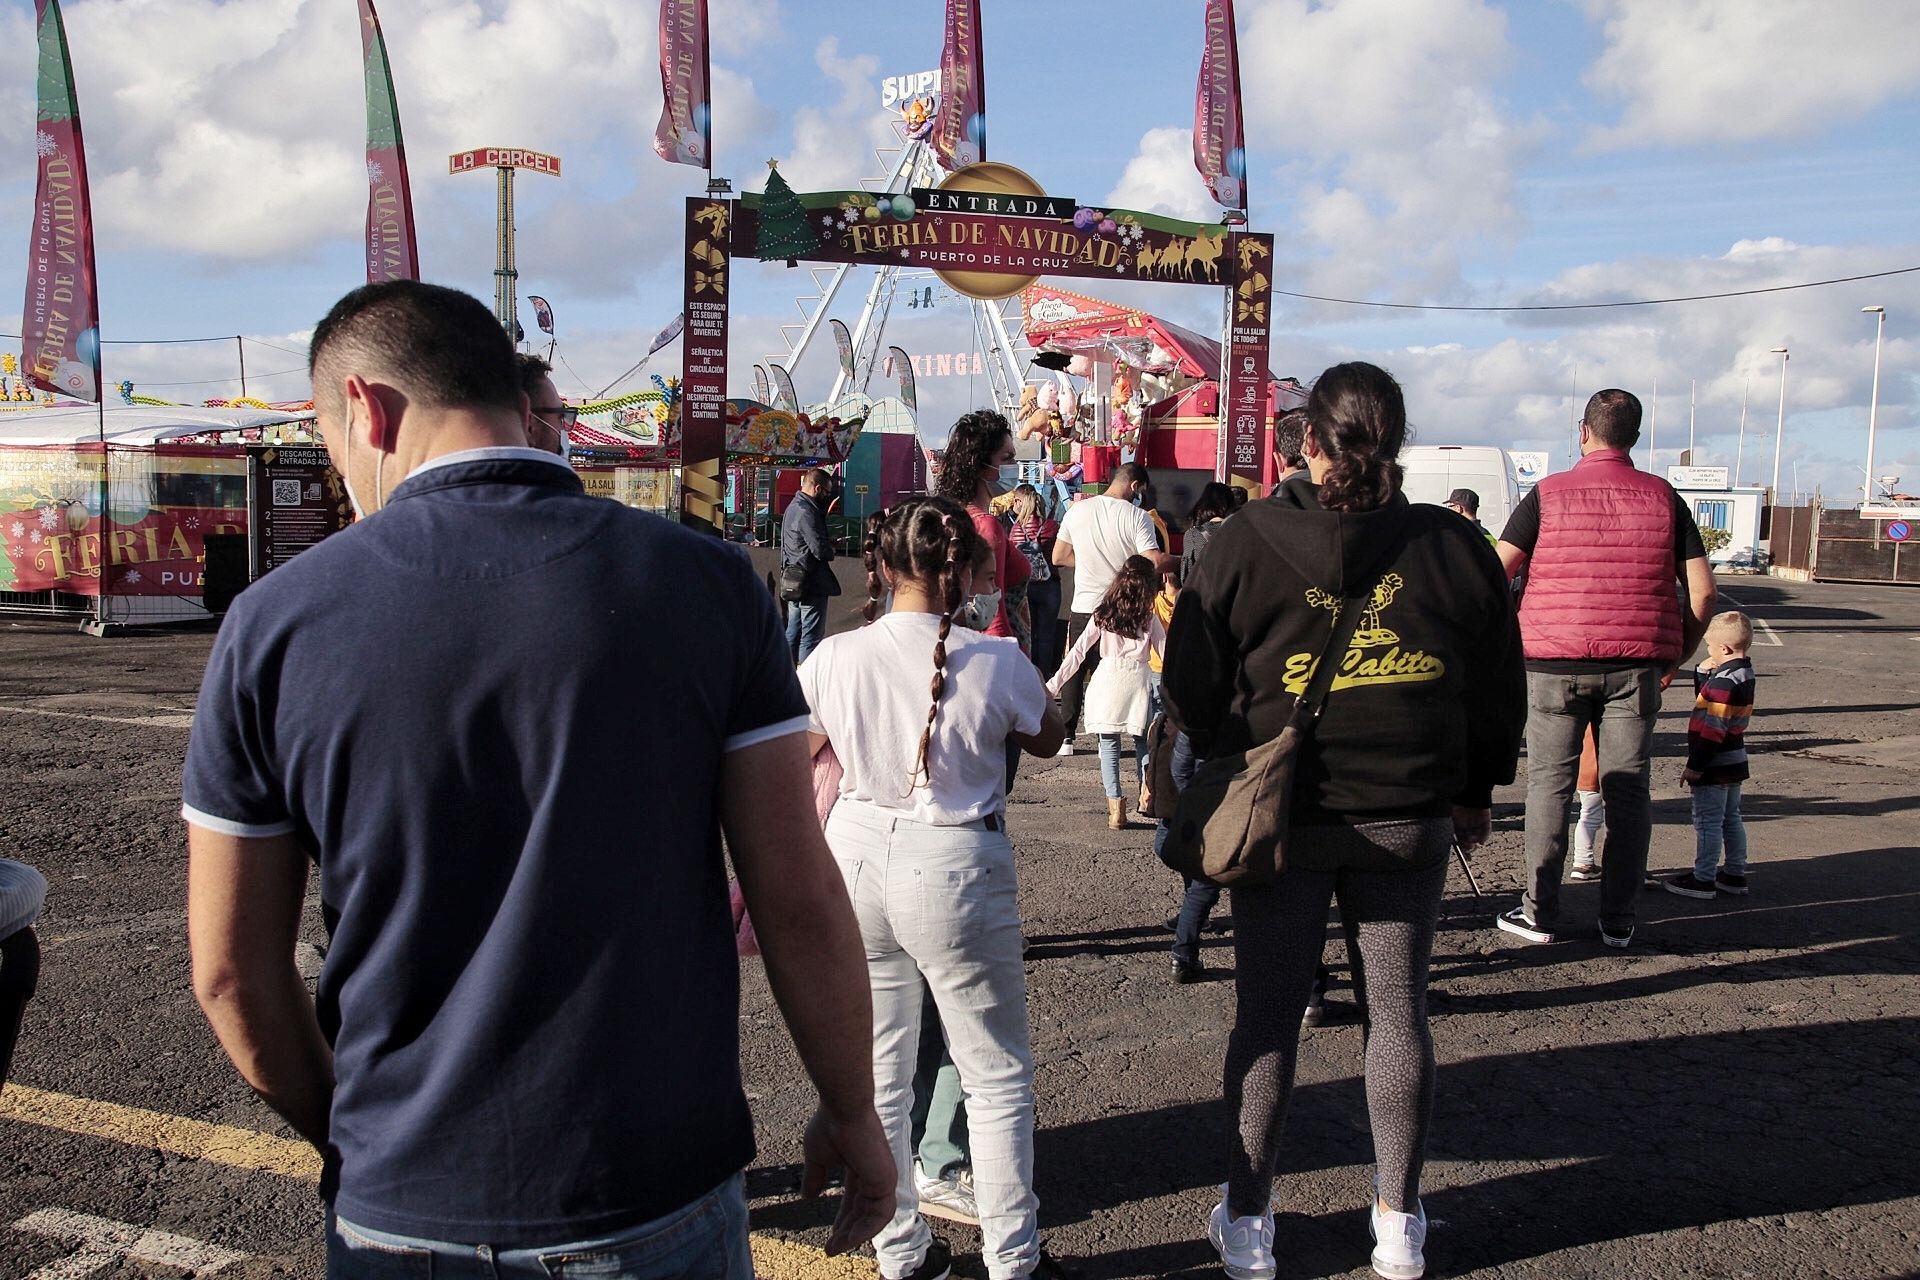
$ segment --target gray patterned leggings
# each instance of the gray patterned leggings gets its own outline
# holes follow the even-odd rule
[[[1337,895],[1350,954],[1356,956],[1355,991],[1368,1016],[1365,1044],[1366,1091],[1382,1202],[1395,1212],[1411,1212],[1417,1197],[1432,1109],[1435,1062],[1426,1009],[1427,974],[1452,838],[1451,821],[1439,819],[1369,824],[1352,828],[1302,827],[1293,830],[1294,846],[1325,865],[1321,852],[1347,854],[1340,861],[1400,870],[1287,871],[1269,886],[1232,890],[1237,1006],[1224,1069],[1224,1096],[1237,1121],[1228,1179],[1228,1207],[1235,1217],[1267,1213],[1278,1149],[1295,1073],[1301,1022],[1322,952],[1329,901]]]

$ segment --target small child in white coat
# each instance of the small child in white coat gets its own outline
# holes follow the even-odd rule
[[[1056,696],[1079,669],[1096,643],[1101,658],[1088,684],[1083,705],[1086,728],[1098,736],[1102,780],[1107,802],[1109,828],[1119,830],[1127,826],[1120,768],[1122,737],[1132,735],[1136,782],[1144,777],[1148,727],[1152,712],[1150,656],[1165,652],[1165,631],[1152,606],[1161,583],[1153,563],[1137,555],[1125,562],[1085,628],[1050,682],[1047,690]]]

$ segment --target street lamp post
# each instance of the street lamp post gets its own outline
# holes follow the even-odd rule
[[[1870,505],[1873,500],[1872,491],[1875,441],[1877,422],[1877,400],[1880,375],[1881,351],[1886,315],[1884,305],[1862,307],[1862,312],[1876,315],[1876,334],[1867,450],[1865,486],[1863,490],[1863,505]]]
[[[1782,356],[1779,405],[1776,439],[1776,447],[1773,471],[1771,501],[1777,506],[1784,437],[1784,410],[1787,362],[1789,358],[1788,348],[1784,347],[1771,349],[1771,353]]]

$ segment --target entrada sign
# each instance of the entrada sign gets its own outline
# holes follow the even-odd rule
[[[915,188],[910,195],[920,210],[1005,216],[1017,216],[1071,220],[1079,205],[1071,198],[1052,196],[1028,196],[945,188]]]
[[[480,148],[452,154],[449,159],[449,174],[455,174],[485,167],[508,168],[523,168],[557,177],[561,175],[561,161],[559,157],[524,149],[506,148]]]

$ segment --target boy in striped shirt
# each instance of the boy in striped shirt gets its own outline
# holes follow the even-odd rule
[[[1708,657],[1695,673],[1696,703],[1688,727],[1688,758],[1683,780],[1693,787],[1692,814],[1697,843],[1694,870],[1669,877],[1664,886],[1669,892],[1694,899],[1713,899],[1717,893],[1747,894],[1747,845],[1740,809],[1741,786],[1750,775],[1744,736],[1754,704],[1755,674],[1748,654],[1752,636],[1751,622],[1742,612],[1726,611],[1712,618],[1705,635]]]

